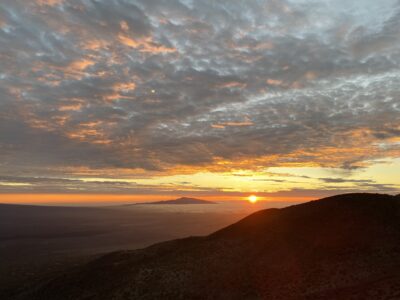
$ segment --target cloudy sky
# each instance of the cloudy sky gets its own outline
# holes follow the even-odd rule
[[[232,0],[0,0],[0,194],[3,201],[10,201],[20,193],[26,199],[35,195],[78,194],[129,195],[154,198],[188,195],[215,198],[236,199],[255,192],[267,199],[317,197],[339,192],[368,191],[395,193],[400,191],[400,23],[400,2],[396,0],[250,0],[246,1]]]

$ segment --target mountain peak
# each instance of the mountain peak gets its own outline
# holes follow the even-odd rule
[[[151,205],[168,204],[184,205],[195,204],[218,204],[215,202],[204,200],[194,198],[186,197],[181,197],[173,200],[158,201],[154,202],[140,203],[141,204]]]

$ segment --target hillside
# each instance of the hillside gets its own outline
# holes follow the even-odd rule
[[[33,291],[27,291],[20,299],[173,299],[382,299],[400,299],[400,198],[394,196],[375,194],[347,194],[280,209],[269,209],[257,212],[234,224],[205,237],[194,237],[162,243],[140,250],[115,252],[76,268],[50,281]]]

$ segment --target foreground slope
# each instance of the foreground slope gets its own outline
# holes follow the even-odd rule
[[[234,299],[400,299],[400,198],[394,196],[374,194],[349,194],[324,199],[282,209],[269,209],[257,212],[242,220],[207,237],[190,238],[163,243],[141,250],[112,253],[60,276],[33,291],[27,291],[20,299]]]

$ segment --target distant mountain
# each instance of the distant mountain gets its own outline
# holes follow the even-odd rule
[[[257,212],[234,224],[205,237],[194,237],[162,243],[140,250],[114,252],[63,274],[32,291],[27,291],[18,299],[76,299],[227,299],[361,299],[365,300],[400,299],[400,197],[377,194],[347,194],[280,209],[268,209]]]
[[[174,200],[169,200],[153,202],[137,203],[137,205],[150,205],[169,204],[185,205],[190,204],[218,204],[215,202],[204,200],[194,198],[182,197]]]

